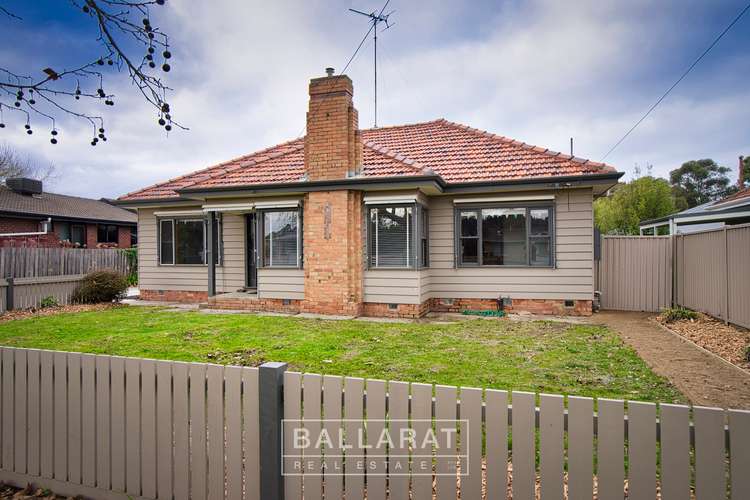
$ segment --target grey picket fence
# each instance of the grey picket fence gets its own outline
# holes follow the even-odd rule
[[[505,498],[511,490],[514,500],[572,498],[624,499],[688,499],[692,495],[699,500],[750,499],[750,412],[686,406],[505,391],[286,372],[283,364],[269,363],[253,368],[2,347],[0,351],[0,481],[18,485],[33,484],[66,495],[82,495],[93,498],[318,500],[453,499],[469,500]],[[368,441],[384,427],[406,422],[456,421],[459,431],[451,449],[436,455],[434,470],[419,474],[410,468],[409,449],[390,448],[391,462],[375,470],[350,475],[330,474],[281,475],[285,452],[293,451],[289,433],[281,434],[281,419],[300,420],[307,430],[342,429],[347,443],[358,427],[365,427]],[[306,460],[321,463],[343,451],[345,471],[358,454],[368,455],[366,449],[336,445],[304,455]],[[456,467],[456,456],[466,456],[474,465],[463,471]],[[394,474],[395,464],[405,465],[407,474]],[[507,487],[512,463],[512,487]]]

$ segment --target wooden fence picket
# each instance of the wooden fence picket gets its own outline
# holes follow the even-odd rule
[[[564,396],[513,392],[510,403],[506,391],[285,372],[282,386],[284,415],[291,426],[282,433],[283,452],[295,455],[292,430],[300,420],[309,433],[312,447],[304,450],[305,473],[282,478],[287,500],[334,498],[350,500],[432,500],[450,500],[471,500],[506,497],[510,436],[513,498],[554,500],[567,498],[592,498],[596,477],[598,499],[623,499],[627,471],[628,499],[652,499],[660,489],[663,500],[689,498],[694,489],[695,500],[726,498],[737,500],[750,497],[749,411],[696,407],[688,406],[578,397]],[[62,489],[60,494],[111,498],[260,500],[261,464],[267,458],[260,455],[262,421],[258,368],[179,362],[4,347],[0,351],[0,482]],[[434,428],[441,445],[410,440]],[[296,458],[282,456],[284,472],[292,472]],[[315,449],[321,429],[333,440]],[[384,451],[381,441],[389,430],[392,444]]]

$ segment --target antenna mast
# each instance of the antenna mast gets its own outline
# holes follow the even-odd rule
[[[374,127],[377,128],[377,42],[378,24],[384,22],[386,26],[383,30],[390,28],[394,23],[389,23],[389,16],[396,11],[391,11],[390,13],[383,15],[382,11],[378,14],[374,11],[371,13],[367,13],[354,9],[349,8],[349,11],[362,15],[369,18],[372,25],[374,45]]]

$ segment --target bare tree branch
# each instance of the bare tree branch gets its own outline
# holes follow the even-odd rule
[[[173,120],[166,95],[171,90],[154,71],[169,72],[171,55],[168,36],[150,23],[150,8],[164,5],[167,0],[69,0],[69,8],[75,8],[95,23],[98,35],[95,41],[101,48],[100,56],[71,69],[61,68],[39,68],[44,76],[34,77],[0,66],[0,129],[5,127],[4,112],[17,111],[25,118],[26,134],[33,134],[32,119],[36,117],[48,120],[51,126],[52,143],[57,144],[56,118],[62,114],[72,116],[88,122],[92,126],[94,133],[91,143],[94,147],[101,140],[106,141],[103,117],[79,110],[75,101],[85,100],[102,102],[106,106],[115,106],[115,95],[106,91],[104,83],[106,73],[120,72],[124,69],[145,100],[155,108],[159,125],[170,131],[173,127],[186,128]],[[125,38],[143,48],[143,55],[138,55],[134,49],[126,49]],[[1,6],[0,12],[13,19],[22,19]],[[161,59],[161,68],[157,67],[157,58]]]

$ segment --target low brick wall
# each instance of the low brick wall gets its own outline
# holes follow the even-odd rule
[[[573,307],[565,307],[565,300],[553,299],[524,299],[514,298],[511,305],[503,308],[506,312],[513,313],[525,312],[543,315],[576,316],[590,316],[592,312],[592,300],[575,300]],[[449,312],[458,313],[464,310],[497,310],[497,303],[496,299],[463,299],[435,298],[430,300],[429,310],[435,312]]]
[[[397,304],[395,309],[391,308],[389,304],[383,303],[363,303],[362,316],[373,317],[409,318],[418,318],[423,316],[429,312],[429,300],[419,304]]]
[[[266,299],[216,296],[209,299],[206,292],[167,290],[141,290],[141,298],[147,300],[192,303],[206,303],[208,307],[217,309],[278,312],[291,313],[307,312],[320,314],[365,316],[369,317],[420,318],[430,312],[438,312],[459,313],[465,310],[497,310],[497,299],[438,298],[430,299],[420,304],[396,304],[396,308],[391,308],[391,304],[364,302],[361,307],[343,310],[339,304],[314,303],[302,300]],[[592,312],[592,300],[575,300],[572,307],[565,307],[565,300],[551,299],[526,299],[514,298],[511,306],[504,307],[505,311],[511,313],[527,312],[532,314],[566,316],[590,316]]]
[[[144,300],[153,301],[163,301],[187,303],[197,303],[206,302],[208,298],[207,292],[195,291],[171,290],[146,290],[140,289],[140,298]]]
[[[232,310],[241,310],[263,312],[299,313],[301,310],[301,301],[290,299],[285,301],[285,299],[265,299],[243,298],[229,298],[213,297],[207,300],[205,308]]]

